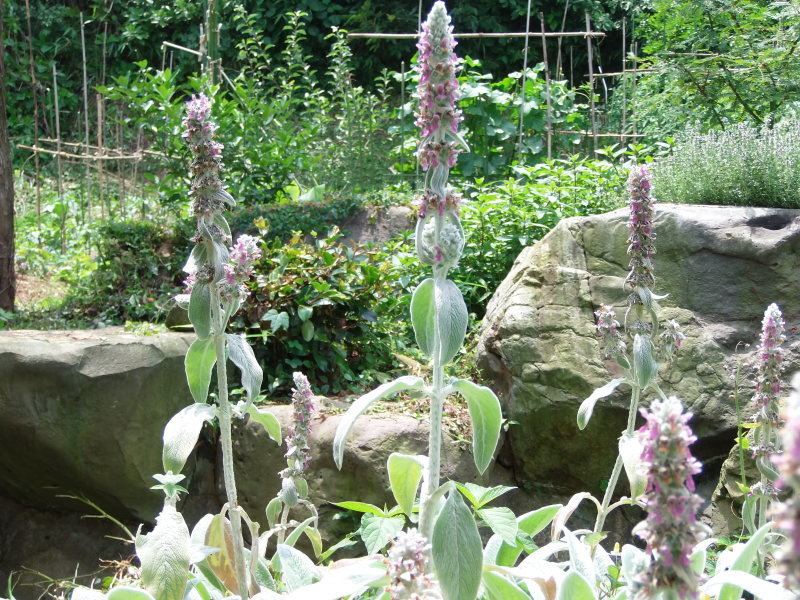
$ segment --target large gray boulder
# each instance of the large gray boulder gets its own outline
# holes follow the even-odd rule
[[[161,472],[162,429],[171,416],[192,401],[184,374],[183,360],[194,335],[173,333],[144,336],[123,333],[120,328],[83,331],[0,331],[0,489],[22,503],[42,509],[71,507],[91,513],[89,508],[57,496],[67,494],[86,496],[117,517],[150,520],[161,508],[162,498],[148,488],[155,483],[151,475]]]
[[[625,311],[623,281],[627,271],[627,208],[605,214],[564,220],[542,240],[522,252],[489,304],[478,342],[478,363],[505,403],[505,416],[519,424],[509,429],[509,440],[518,482],[551,482],[564,492],[585,490],[600,495],[616,456],[616,439],[625,427],[629,395],[627,386],[599,403],[586,430],[578,430],[575,417],[580,402],[596,388],[622,372],[613,361],[603,360],[595,331],[595,311],[603,304],[613,304],[621,318]],[[699,439],[693,451],[707,466],[710,489],[715,486],[719,464],[728,454],[735,438],[736,416],[731,398],[735,366],[740,363],[744,382],[739,396],[747,401],[753,391],[748,377],[764,311],[771,302],[778,302],[785,315],[789,335],[787,367],[790,371],[798,368],[798,342],[792,334],[800,314],[800,211],[656,204],[656,293],[670,293],[661,303],[661,317],[679,320],[687,336],[671,369],[662,371],[665,392],[677,395],[695,416],[691,423]],[[620,486],[617,493],[627,493],[627,486]],[[746,417],[754,411],[747,405]]]

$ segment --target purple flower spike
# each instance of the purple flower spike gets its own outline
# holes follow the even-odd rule
[[[221,213],[226,207],[226,203],[233,203],[219,176],[222,166],[221,158],[222,145],[213,140],[217,127],[210,119],[211,107],[210,100],[203,93],[198,96],[193,96],[187,104],[186,115],[183,120],[184,132],[183,136],[187,141],[195,158],[190,167],[193,177],[190,192],[193,201],[192,210],[198,218],[212,219],[213,215]]]
[[[456,43],[452,36],[452,27],[444,2],[438,1],[433,6],[427,20],[423,23],[421,36],[417,45],[419,52],[418,64],[419,80],[416,95],[420,103],[416,114],[416,125],[421,129],[421,139],[417,155],[421,166],[426,171],[432,167],[446,166],[451,167],[455,165],[459,151],[460,138],[457,137],[458,125],[463,119],[462,115],[456,104],[459,97],[456,73],[458,69],[457,58],[453,51]]]
[[[640,286],[651,288],[655,281],[653,270],[652,256],[656,253],[654,244],[655,236],[653,224],[654,216],[653,199],[651,195],[651,175],[647,166],[637,166],[631,172],[628,179],[628,185],[630,216],[629,226],[630,230],[628,253],[630,257],[629,269],[631,269],[625,281],[632,289]],[[631,294],[631,301],[637,302],[638,294]]]
[[[390,582],[385,589],[390,595],[391,600],[439,600],[441,596],[432,575],[427,572],[428,554],[430,546],[424,536],[419,533],[416,529],[412,528],[406,532],[401,531],[393,541],[385,561]]]
[[[293,376],[295,387],[292,394],[293,416],[292,424],[286,441],[287,447],[286,457],[289,467],[280,474],[285,477],[302,477],[304,471],[310,465],[311,457],[309,442],[309,437],[311,429],[311,419],[316,409],[313,394],[307,378],[302,372],[295,372]]]
[[[649,516],[634,528],[633,533],[646,542],[651,561],[636,583],[640,585],[648,598],[655,597],[663,590],[674,590],[681,599],[694,600],[698,598],[698,579],[689,561],[693,546],[707,535],[706,528],[697,521],[696,513],[702,501],[695,491],[693,476],[700,472],[700,465],[688,448],[696,439],[687,423],[693,414],[683,412],[682,404],[677,398],[671,397],[664,401],[654,400],[649,411],[641,409],[647,423],[637,432],[643,447],[641,459],[647,468],[648,481],[646,493],[643,498]]]
[[[597,318],[596,330],[600,336],[605,358],[612,357],[616,357],[625,353],[626,345],[619,330],[620,324],[616,318],[616,314],[612,306],[608,305],[603,305],[599,310],[594,313]]]
[[[786,502],[772,505],[777,525],[786,536],[786,540],[778,556],[778,568],[785,576],[785,586],[796,591],[800,590],[800,372],[792,380],[792,390],[783,412],[784,425],[782,429],[782,453],[771,457],[781,476],[775,483],[784,489],[789,489],[794,492]]]

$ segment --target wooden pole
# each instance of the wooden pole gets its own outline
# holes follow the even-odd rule
[[[545,66],[546,100],[546,130],[547,156],[548,160],[552,160],[552,117],[551,94],[551,88],[549,70],[549,65],[545,32],[544,14],[540,11],[539,15],[541,27],[543,58]]]
[[[535,36],[538,37],[538,33],[531,34],[530,32],[491,32],[459,33],[457,32],[452,35],[456,39],[479,38],[519,38]],[[356,33],[347,33],[347,38],[360,39],[416,39],[419,35],[415,33]],[[598,38],[607,37],[604,32],[585,31],[579,32],[547,32],[547,38],[558,38],[581,37]]]
[[[631,107],[631,114],[632,132],[635,136],[637,133],[636,106],[637,70],[638,61],[637,58],[637,45],[635,41],[635,20],[633,16],[631,18],[631,37],[632,41],[631,45],[632,49],[632,74],[631,97],[632,104]]]
[[[106,211],[104,187],[104,173],[103,162],[98,158],[104,154],[103,147],[103,106],[102,95],[98,93],[96,96],[97,118],[97,142],[98,152],[97,150],[98,159],[96,162],[96,167],[98,175],[98,198],[101,208],[101,216],[102,220],[106,220]]]
[[[60,246],[61,254],[66,253],[66,207],[63,196],[62,175],[62,164],[60,154],[56,154],[57,168],[57,186],[60,208]],[[57,151],[60,153],[61,137],[59,107],[59,100],[56,65],[53,62],[52,69],[55,115],[55,122]]]
[[[622,25],[622,74],[621,78],[622,92],[622,114],[621,133],[624,134],[626,132],[627,112],[627,84],[625,72],[627,67],[626,50],[626,29],[627,19],[623,16]],[[624,145],[625,140],[623,134],[620,137],[620,144]]]
[[[31,83],[33,104],[34,128],[34,145],[39,146],[39,108],[37,87],[38,88],[32,44],[32,32],[31,21],[30,0],[25,0],[28,37],[29,68]],[[40,248],[42,244],[41,235],[41,191],[40,158],[38,152],[34,152],[34,159],[36,182],[36,205],[38,241]]]
[[[405,134],[404,130],[405,116],[404,112],[405,102],[405,62],[401,60],[401,109],[399,113],[400,121],[401,142],[400,149],[400,165],[401,167],[400,172],[402,176],[405,176]]]
[[[590,110],[591,126],[593,141],[593,147],[594,155],[596,155],[598,149],[596,117],[596,109],[594,95],[594,82],[593,59],[593,49],[591,37],[587,37],[589,84]],[[586,28],[587,34],[591,31],[590,15],[586,10],[585,15]]]
[[[83,82],[84,123],[85,143],[85,153],[89,153],[90,134],[89,129],[88,83],[86,52],[85,37],[85,28],[84,23],[83,14],[81,11],[80,16],[80,25],[82,56]],[[86,218],[90,223],[92,219],[92,212],[91,189],[89,171],[89,163],[87,162],[85,166],[84,189],[86,193]]]
[[[121,219],[124,220],[127,218],[126,209],[126,187],[124,167],[121,160],[117,164],[117,172],[119,188],[119,200],[118,198]],[[122,102],[117,102],[116,135],[116,140],[117,148],[122,148],[122,123],[119,117],[122,113]]]
[[[14,198],[13,167],[11,157],[11,148],[8,132],[6,99],[5,95],[6,87],[6,75],[4,49],[4,3],[0,1],[0,309],[13,312],[16,292],[14,209]]]
[[[563,37],[559,37],[557,44],[557,52],[556,73],[559,78],[563,79],[562,50],[562,45]],[[570,0],[567,0],[565,4],[560,32],[563,34],[565,32],[566,22]]]
[[[527,7],[525,41],[523,55],[523,66],[521,86],[520,97],[519,120],[519,126],[517,152],[517,157],[520,158],[523,153],[523,137],[524,129],[525,103],[527,76],[527,64],[529,45],[528,46],[530,27],[531,0],[528,0]]]

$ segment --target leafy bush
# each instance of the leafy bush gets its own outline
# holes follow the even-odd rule
[[[800,208],[800,135],[797,122],[784,122],[773,129],[742,124],[733,126],[724,131],[713,131],[706,134],[690,133],[685,140],[676,146],[672,155],[657,162],[654,171],[654,190],[660,201],[683,203]]]
[[[392,368],[392,353],[395,349],[391,333],[398,328],[375,310],[376,305],[385,305],[392,289],[385,281],[388,264],[376,261],[377,251],[343,244],[340,233],[334,228],[329,234],[308,243],[299,233],[284,244],[277,238],[263,249],[263,257],[255,264],[256,278],[249,283],[251,294],[233,325],[255,340],[256,353],[263,365],[268,389],[285,391],[291,384],[293,371],[302,370],[322,393],[333,394],[373,381],[376,373]]]

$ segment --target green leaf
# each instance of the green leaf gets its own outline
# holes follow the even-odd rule
[[[653,356],[653,346],[649,337],[645,335],[636,334],[634,338],[633,350],[634,372],[637,384],[644,390],[655,377],[658,370],[658,365]]]
[[[424,389],[424,382],[420,377],[412,376],[403,376],[393,381],[383,384],[374,390],[361,397],[354,402],[342,418],[337,428],[333,445],[334,458],[337,468],[341,469],[346,438],[355,421],[370,405],[376,401],[403,391]]]
[[[279,517],[283,507],[283,504],[280,497],[274,497],[268,504],[266,508],[266,513],[268,524],[270,528],[274,527]]]
[[[563,528],[563,532],[566,539],[569,550],[569,559],[571,570],[578,573],[588,582],[594,583],[596,578],[595,566],[588,546],[577,538],[570,530]]]
[[[477,515],[497,534],[509,545],[515,545],[519,526],[515,515],[512,510],[506,507],[490,507],[477,510]]]
[[[304,340],[307,342],[311,341],[314,337],[315,331],[315,327],[313,323],[309,320],[302,322],[301,329],[301,334]]]
[[[302,322],[307,322],[313,314],[313,308],[311,307],[302,306],[297,309],[297,313],[299,318]]]
[[[192,288],[189,302],[188,315],[191,322],[199,339],[203,340],[209,337],[211,329],[211,293],[210,284],[206,283],[195,283]]]
[[[387,469],[392,492],[398,504],[409,518],[414,521],[413,509],[424,466],[428,457],[392,453],[387,460]]]
[[[234,553],[231,524],[227,518],[220,514],[214,514],[205,533],[204,545],[219,549],[219,551],[207,557],[206,562],[213,573],[220,580],[227,590],[234,594],[238,594],[238,583],[234,560]]]
[[[368,556],[379,552],[402,530],[405,523],[405,519],[401,517],[384,517],[371,514],[366,514],[362,517],[360,534],[366,546]]]
[[[439,582],[444,600],[475,600],[481,582],[482,563],[482,543],[475,521],[469,509],[464,502],[460,493],[453,491],[448,496],[435,523],[431,540],[434,569]]]
[[[99,590],[87,588],[82,586],[74,587],[69,597],[70,600],[107,600],[106,594]],[[154,600],[150,594],[140,588],[136,588],[120,586],[116,588],[112,588],[109,593],[116,590],[123,590],[123,593],[116,598],[122,599],[126,596],[125,591],[130,591],[134,593],[129,596],[130,600]]]
[[[320,581],[311,585],[300,588],[283,598],[287,600],[336,600],[346,597],[354,597],[366,587],[382,580],[386,575],[386,570],[384,566],[375,566],[375,561],[369,560],[361,564],[329,569]]]
[[[97,590],[89,590],[99,594],[107,600],[156,600],[150,593],[142,589],[126,586],[113,587],[105,596]],[[72,597],[73,600],[82,600],[73,592]]]
[[[627,379],[624,376],[610,381],[601,387],[594,390],[591,395],[582,402],[577,413],[577,422],[579,429],[584,430],[592,416],[594,407],[597,401],[612,394],[617,387]]]
[[[316,521],[317,517],[311,516],[301,523],[295,527],[295,528],[287,537],[284,543],[288,546],[294,547],[297,541],[306,529],[308,528]]]
[[[435,280],[430,278],[423,281],[414,291],[411,302],[411,318],[417,342],[423,352],[428,356],[433,358],[437,328],[440,336],[440,344],[439,359],[443,365],[449,363],[455,356],[463,345],[468,321],[468,314],[465,302],[458,287],[450,280]]]
[[[189,573],[191,541],[188,528],[182,516],[173,506],[165,505],[156,519],[156,527],[147,535],[137,534],[135,543],[137,555],[141,563],[141,579],[143,587],[157,600],[182,600]]]
[[[520,531],[532,537],[536,535],[548,526],[558,513],[562,506],[561,504],[556,504],[543,507],[520,516],[517,519]],[[523,550],[522,544],[518,541],[515,545],[503,544],[497,553],[496,560],[496,564],[500,566],[512,567]]]
[[[619,451],[630,486],[631,492],[631,499],[635,500],[644,493],[647,483],[647,476],[641,459],[643,447],[638,437],[634,434],[623,433],[619,440]]]
[[[476,484],[467,482],[466,484],[455,483],[458,488],[476,509],[481,507],[504,494],[517,488],[508,486],[500,485],[490,488],[486,488]]]
[[[748,495],[744,501],[742,509],[742,520],[748,534],[751,535],[757,530],[756,519],[756,515],[759,497],[754,495]]]
[[[177,474],[181,472],[188,458],[195,446],[204,421],[212,420],[216,415],[216,406],[196,403],[184,408],[172,417],[165,427],[163,437],[162,461],[165,472],[170,471]]]
[[[773,523],[769,522],[756,531],[743,547],[730,567],[731,570],[749,573],[758,555],[758,552],[765,538],[772,528]],[[721,589],[717,600],[740,600],[742,593],[742,588],[738,586],[730,584],[726,584]],[[721,567],[718,560],[718,571]]]
[[[558,591],[557,600],[596,600],[596,596],[591,586],[582,575],[574,571],[569,571],[562,581]]]
[[[278,420],[273,414],[267,411],[261,411],[253,405],[250,405],[247,412],[252,420],[262,425],[268,434],[270,438],[274,440],[279,446],[282,442],[282,435],[280,422]]]
[[[483,576],[483,581],[489,600],[530,600],[531,597],[527,594],[517,585],[505,577],[497,573],[490,571],[484,571]]]
[[[317,569],[309,558],[304,554],[298,550],[284,544],[278,544],[275,557],[276,556],[282,578],[289,592],[291,592],[313,583],[317,576]],[[273,565],[277,562],[273,558]]]
[[[242,375],[241,379],[242,385],[246,389],[248,405],[251,404],[260,391],[263,378],[263,373],[251,347],[246,341],[244,335],[232,334],[226,334],[228,356],[232,363],[238,367]]]
[[[388,516],[387,512],[372,504],[355,501],[344,501],[346,502],[333,503],[334,505],[344,509],[368,514],[372,514],[380,516]]]
[[[467,401],[473,429],[473,453],[476,466],[481,474],[485,472],[492,460],[494,452],[498,442],[502,423],[502,414],[499,401],[493,391],[485,386],[477,385],[467,380],[457,379],[451,382],[452,388],[464,397]]]
[[[213,338],[195,340],[188,350],[184,361],[187,380],[194,400],[198,403],[206,403],[213,369],[216,362],[216,352]]]
[[[720,588],[718,600],[722,600],[726,589],[737,589],[740,598],[742,588],[760,600],[797,600],[797,596],[792,592],[782,586],[775,583],[766,581],[747,572],[735,570],[728,570],[716,575],[707,581],[701,588],[704,593],[714,595]]]

